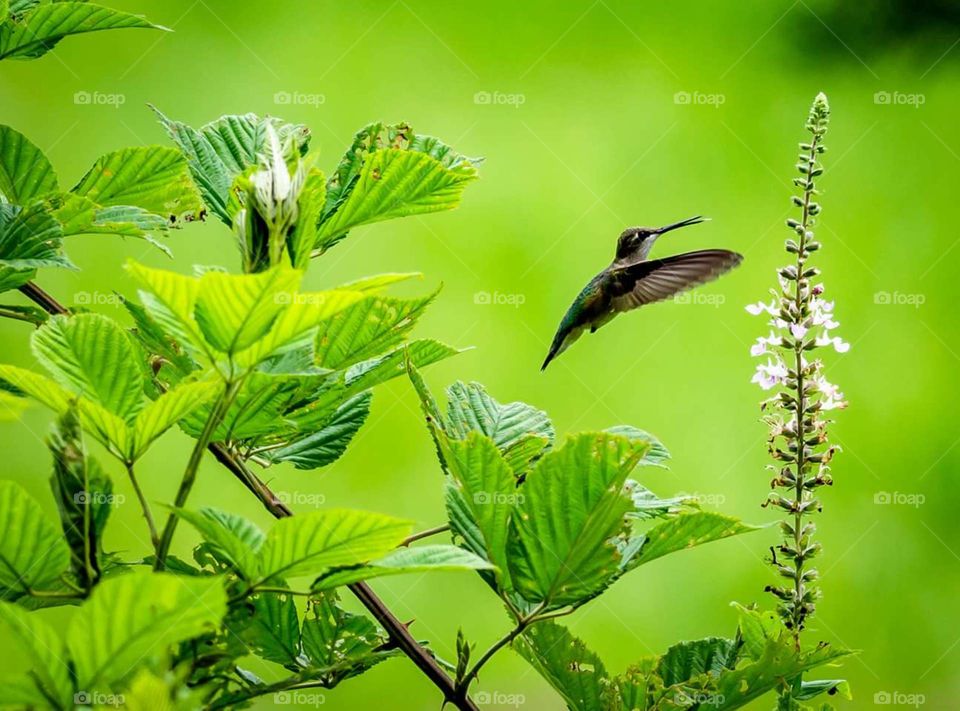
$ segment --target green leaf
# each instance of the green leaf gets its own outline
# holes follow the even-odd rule
[[[181,641],[210,632],[219,625],[226,611],[226,594],[222,580],[216,577],[184,577],[140,570],[101,582],[86,603],[82,605],[68,626],[67,643],[75,664],[77,687],[85,691],[107,689],[130,677],[135,671],[165,653],[167,648]]]
[[[511,590],[507,553],[507,542],[510,518],[515,505],[524,495],[518,492],[515,477],[491,439],[473,431],[464,441],[449,441],[443,438],[441,444],[451,478],[447,485],[446,505],[452,530],[470,551],[485,558],[498,568],[499,587],[504,590]]]
[[[447,432],[452,436],[463,440],[470,431],[477,431],[489,437],[503,454],[510,468],[518,475],[528,467],[531,461],[539,456],[544,449],[552,445],[555,435],[553,426],[546,413],[524,403],[516,402],[503,405],[494,400],[480,383],[466,384],[458,381],[448,388]]]
[[[316,386],[312,387],[322,376],[277,375],[254,371],[246,379],[238,395],[214,433],[212,440],[222,442],[246,440],[269,435],[272,444],[274,436],[279,437],[293,427],[285,413],[292,404],[300,400],[319,398]],[[195,409],[183,423],[183,429],[192,436],[198,437],[213,409],[213,403],[208,403]]]
[[[252,366],[260,363],[269,358],[307,345],[312,340],[315,329],[324,320],[356,302],[363,297],[363,293],[343,290],[330,290],[319,292],[301,292],[291,296],[292,302],[287,305],[277,318],[273,327],[266,336],[248,349],[239,354],[235,361],[242,366]],[[282,293],[276,298],[283,299]]]
[[[514,643],[514,647],[562,697],[568,708],[574,711],[608,711],[609,707],[605,702],[606,687],[608,682],[607,674],[601,659],[565,628],[553,622],[546,621],[531,625]]]
[[[225,116],[196,130],[180,122],[170,120],[152,106],[162,124],[187,160],[191,174],[209,210],[230,227],[234,214],[228,209],[231,188],[236,178],[248,168],[257,164],[259,155],[264,151],[267,139],[266,125],[272,122],[282,142],[292,135],[301,153],[305,152],[309,142],[309,132],[305,126],[281,123],[273,119],[261,118],[253,114]]]
[[[285,446],[267,451],[264,456],[271,462],[291,461],[297,469],[315,469],[329,464],[339,459],[368,416],[372,395],[367,391],[342,403],[322,427],[299,438],[294,439]]]
[[[493,569],[493,565],[482,558],[456,546],[439,544],[397,549],[384,557],[367,564],[352,568],[336,569],[318,578],[312,585],[312,591],[324,590],[361,581],[383,576],[412,573],[473,571]]]
[[[650,447],[639,464],[642,466],[657,466],[666,467],[665,463],[671,456],[669,452],[666,448],[656,437],[645,431],[628,425],[621,425],[609,428],[604,431],[614,434],[626,437],[633,440],[643,441],[649,443]]]
[[[56,414],[62,416],[72,407],[76,407],[82,428],[93,436],[114,454],[122,458],[129,449],[130,430],[124,420],[97,403],[76,395],[60,386],[52,379],[15,366],[0,365],[0,379],[9,383],[51,409]]]
[[[197,322],[207,342],[220,352],[231,354],[237,353],[251,346],[267,334],[279,315],[292,300],[292,295],[299,285],[303,273],[295,269],[277,268],[257,274],[233,275],[210,271],[201,278],[195,313]]]
[[[351,366],[346,373],[346,383],[351,393],[360,392],[405,374],[407,358],[416,367],[424,367],[458,354],[464,351],[430,339],[420,339],[409,342],[384,355]]]
[[[18,288],[33,279],[36,273],[34,269],[22,269],[6,266],[3,260],[0,258],[0,293]]]
[[[132,426],[131,449],[130,454],[132,459],[136,459],[143,455],[153,441],[196,409],[203,406],[213,399],[219,389],[219,383],[195,382],[179,384],[144,407],[137,415]]]
[[[719,711],[728,711],[739,708],[772,690],[783,688],[786,679],[791,679],[804,672],[835,661],[852,653],[848,650],[840,649],[824,644],[812,650],[796,654],[792,640],[786,641],[768,640],[763,654],[756,663],[741,665],[735,670],[723,673],[718,678],[716,687],[715,706]]]
[[[258,574],[257,554],[265,541],[265,535],[254,524],[239,516],[212,508],[205,508],[197,512],[181,509],[174,509],[174,513],[192,525],[208,543],[214,547],[220,559],[228,563],[240,574],[248,580],[256,578]]]
[[[92,3],[59,1],[41,4],[19,22],[7,22],[0,26],[0,58],[33,59],[43,55],[66,36],[102,30],[125,28],[141,28],[166,29],[149,22],[142,17],[99,6]]]
[[[568,439],[564,446],[544,456],[534,467],[519,492],[521,498],[512,519],[512,535],[507,547],[511,573],[516,589],[530,602],[542,602],[552,608],[581,604],[602,591],[617,573],[621,557],[613,541],[627,534],[626,515],[632,504],[624,489],[626,478],[649,448],[649,444],[603,433],[585,433]]]
[[[102,542],[103,532],[112,507],[112,482],[97,462],[85,452],[76,413],[71,411],[62,418],[48,444],[54,461],[54,470],[51,480],[51,488],[58,507],[63,533],[71,552],[71,565],[81,587],[87,590],[100,579],[103,568],[101,562],[103,555]]]
[[[690,680],[697,676],[708,673],[718,675],[723,671],[735,668],[737,662],[738,644],[732,640],[716,637],[711,637],[699,640],[682,642],[671,647],[659,660],[656,672],[666,685],[670,686]]]
[[[134,206],[154,214],[163,215],[173,224],[181,220],[192,220],[201,218],[202,205],[200,198],[191,180],[187,164],[182,155],[175,149],[157,146],[125,148],[102,156],[71,191],[77,195],[88,198],[99,206]],[[116,213],[108,213],[108,218],[118,222]]]
[[[42,203],[36,203],[30,207],[22,208],[13,205],[0,203],[0,266],[7,270],[23,270],[44,267],[63,267],[72,268],[72,264],[61,251],[62,230],[60,225],[45,209]],[[10,288],[26,281],[17,279]]]
[[[128,421],[133,419],[142,408],[144,380],[139,364],[140,355],[124,329],[107,317],[98,314],[89,313],[72,316],[55,316],[34,333],[31,341],[34,355],[54,376],[61,384],[102,405],[110,412]]]
[[[384,273],[361,278],[342,285],[338,288],[356,291],[363,291],[373,293],[379,293],[388,286],[415,278],[422,279],[422,273],[412,272],[410,273]]]
[[[378,295],[366,297],[324,322],[318,331],[316,349],[317,364],[325,368],[340,369],[364,360],[375,357],[401,343],[438,292],[415,299],[403,299]]]
[[[402,543],[411,530],[410,522],[379,514],[338,509],[332,509],[281,519],[271,529],[259,553],[259,565],[263,579],[294,577],[304,575],[319,576],[329,568],[364,564],[383,556]]]
[[[348,231],[357,226],[403,216],[427,213],[455,208],[467,184],[477,178],[477,166],[480,161],[461,156],[435,138],[415,135],[407,124],[391,125],[371,124],[358,133],[327,185],[327,204],[320,224],[316,248],[324,252],[345,236]]]
[[[41,150],[23,135],[6,125],[0,125],[0,192],[8,202],[20,205],[28,205],[36,199],[57,191],[58,187],[57,177],[51,164]]]
[[[286,594],[263,593],[252,596],[250,600],[253,609],[243,611],[244,618],[239,622],[231,621],[230,628],[246,643],[257,656],[295,671],[301,668],[298,659],[300,655],[300,629],[296,606],[293,596]]]
[[[301,631],[301,646],[310,668],[329,670],[323,673],[310,676],[318,676],[327,688],[331,688],[343,679],[361,673],[381,661],[398,653],[397,649],[386,648],[387,638],[370,619],[362,615],[347,612],[337,605],[337,598],[335,592],[320,593],[318,599],[311,604],[310,614],[303,620]]]
[[[140,291],[140,296],[147,313],[165,333],[194,355],[204,352],[205,342],[193,314],[200,288],[200,279],[180,275],[170,271],[149,268],[129,260],[125,266],[128,272],[147,289]]]
[[[0,481],[0,593],[6,595],[27,594],[31,591],[46,591],[56,586],[61,575],[68,570],[70,563],[70,552],[61,534],[39,506],[22,487],[11,481]]]
[[[29,688],[25,690],[27,695],[21,702],[40,708],[49,707],[51,700],[61,708],[72,708],[74,691],[66,646],[54,628],[46,624],[35,614],[29,613],[9,603],[0,602],[0,628],[4,629],[6,639],[11,640],[16,651],[22,654],[30,670],[29,675],[22,675],[18,678]],[[8,690],[7,679],[3,679],[5,702],[15,702]],[[14,652],[8,648],[8,655]]]
[[[677,515],[652,527],[642,537],[639,553],[624,559],[624,570],[630,570],[667,554],[736,535],[758,530],[763,527],[746,524],[735,518],[712,512],[696,511]]]
[[[303,293],[294,291],[303,272],[282,267],[253,275],[231,275],[210,271],[198,278],[187,277],[129,262],[127,270],[148,289],[140,294],[147,312],[166,333],[198,357],[204,355],[213,363],[223,355],[230,355],[238,367],[251,368],[286,349],[303,345],[320,322],[363,297],[363,293],[339,290]]]

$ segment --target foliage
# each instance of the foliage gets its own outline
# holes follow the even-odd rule
[[[811,649],[795,650],[791,633],[773,616],[741,607],[737,634],[731,639],[715,637],[678,643],[659,656],[641,659],[619,675],[610,674],[598,656],[556,622],[547,622],[531,627],[517,641],[515,648],[559,693],[569,709],[576,711],[670,711],[682,709],[737,709],[769,692],[781,690],[790,679],[806,670],[833,663],[851,652],[824,644]],[[840,682],[827,682],[808,687],[803,698],[809,700],[821,694],[849,693]]]
[[[0,5],[0,59],[34,59],[42,56],[51,50],[65,37],[78,34],[114,29],[135,28],[167,29],[138,16],[82,1],[44,0],[4,0]]]
[[[110,153],[98,159],[77,185],[67,191],[61,189],[54,169],[42,151],[22,134],[8,126],[0,125],[0,292],[18,288],[33,278],[38,267],[73,267],[63,248],[63,239],[80,234],[112,234],[149,240],[157,245],[153,237],[202,216],[200,198],[190,178],[185,159],[172,149],[157,146],[130,148]],[[39,8],[80,5],[87,8],[85,3],[57,3]]]

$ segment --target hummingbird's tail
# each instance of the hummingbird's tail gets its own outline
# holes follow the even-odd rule
[[[566,350],[569,343],[566,343],[567,337],[567,332],[561,328],[553,338],[553,343],[550,344],[550,351],[540,367],[540,373],[546,370],[551,361]]]
[[[545,370],[549,364],[556,356],[559,350],[551,346],[551,348],[543,363],[541,367],[541,373]]]

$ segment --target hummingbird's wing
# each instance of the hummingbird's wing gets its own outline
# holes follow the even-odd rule
[[[612,292],[611,305],[613,311],[618,312],[628,311],[644,305],[669,298],[683,291],[713,280],[741,263],[743,256],[729,250],[708,249],[657,259],[642,261],[612,270],[611,288]]]

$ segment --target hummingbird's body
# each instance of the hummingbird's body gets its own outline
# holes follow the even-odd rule
[[[647,259],[655,241],[661,235],[673,229],[702,222],[703,218],[695,217],[661,228],[629,228],[619,236],[616,256],[610,265],[594,277],[577,296],[563,317],[541,370],[545,369],[552,360],[569,347],[588,329],[592,333],[611,320],[619,313],[661,300],[716,278],[739,264],[743,256],[727,250],[702,250],[654,260]]]

